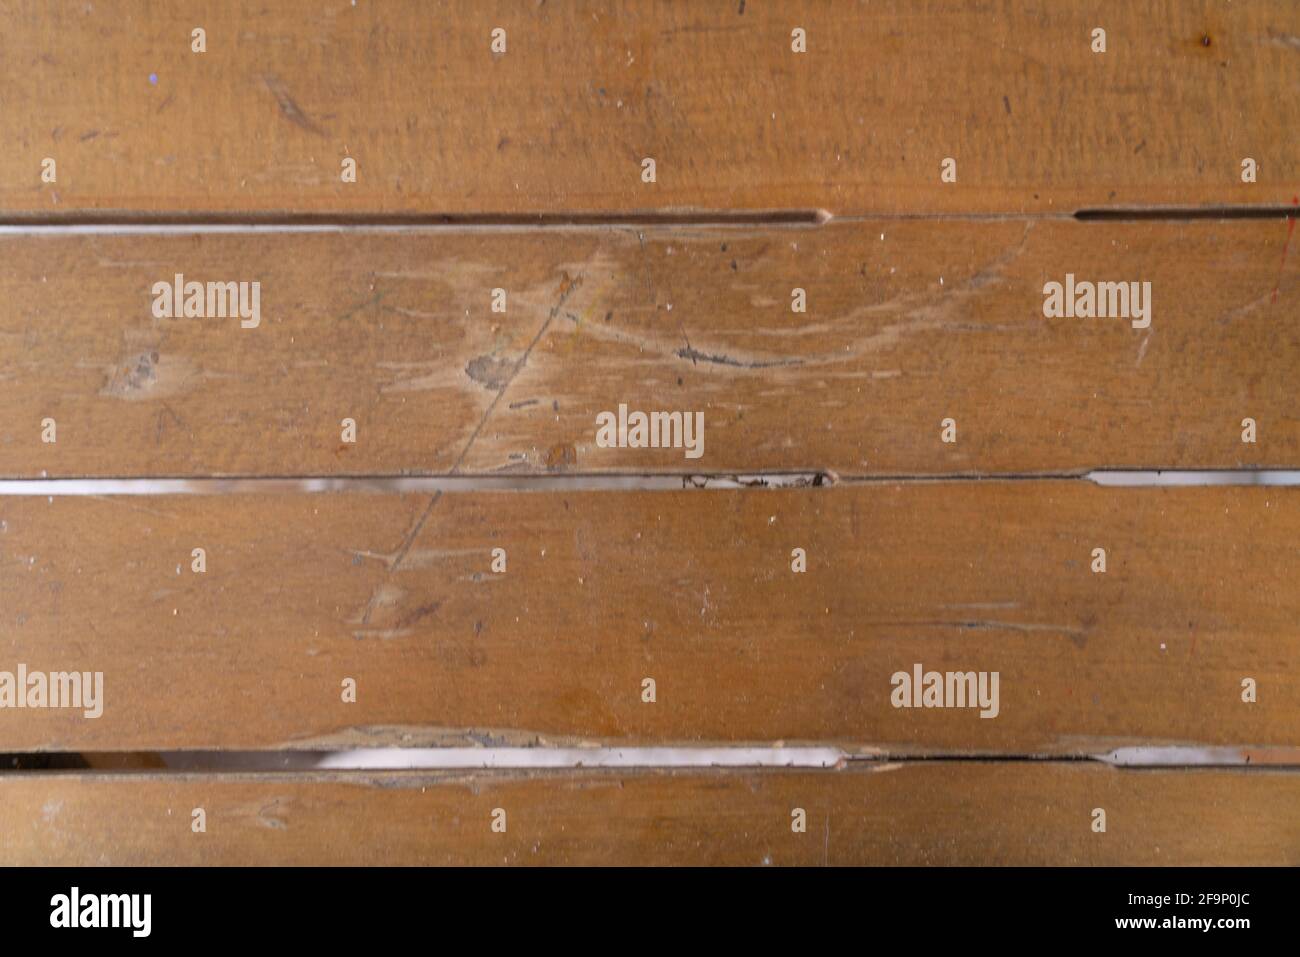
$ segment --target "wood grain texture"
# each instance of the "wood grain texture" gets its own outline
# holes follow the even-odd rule
[[[1120,771],[1089,763],[963,763],[853,767],[838,771],[774,770],[430,774],[426,772],[286,775],[10,774],[0,776],[0,863],[56,865],[571,864],[708,865],[1294,865],[1300,862],[1300,773],[1214,770]],[[807,812],[807,833],[792,833],[791,812],[798,806]],[[1092,808],[1107,810],[1107,833],[1091,832]],[[191,811],[205,809],[207,832],[191,833]],[[494,808],[506,810],[506,833],[489,831]]]
[[[3,0],[0,42],[0,209],[10,216],[144,213],[315,212],[497,214],[712,209],[826,208],[834,213],[1066,210],[1103,205],[1289,204],[1300,187],[1300,158],[1289,119],[1300,113],[1300,8],[1290,0],[1061,3],[882,0],[838,3],[450,2],[138,2],[107,0],[82,5]],[[1239,164],[1246,155],[1259,161],[1259,183],[1242,185]],[[1093,54],[1089,34],[1098,25],[1109,31],[1107,53]],[[940,162],[958,159],[958,183],[940,183]],[[491,54],[490,31],[507,29],[507,54]],[[791,29],[807,30],[808,53],[791,53]],[[340,182],[344,156],[358,160],[357,183]],[[641,183],[642,158],[657,159],[657,183]],[[207,30],[207,53],[191,53],[191,29]],[[58,161],[57,183],[40,182],[43,158]]]
[[[774,491],[247,495],[0,499],[0,670],[104,672],[104,714],[89,720],[76,710],[0,710],[0,750],[139,750],[191,748],[324,748],[360,745],[826,742],[872,753],[1088,754],[1133,744],[1290,746],[1300,739],[1300,698],[1294,677],[1300,654],[1300,488],[1107,489],[1070,481],[911,483]],[[974,709],[895,709],[890,677],[919,663],[927,670],[1000,672],[999,715],[982,719]],[[1241,702],[1242,677],[1257,679],[1258,703]],[[507,573],[491,573],[491,550],[507,549]],[[1107,548],[1107,572],[1090,571],[1093,547]],[[791,572],[792,548],[807,550],[808,572]],[[193,547],[206,548],[207,572],[191,572]],[[340,700],[345,676],[359,683],[356,703]],[[656,680],[656,703],[640,700],[644,677]]]
[[[0,235],[0,474],[7,477],[584,472],[698,472],[829,469],[841,474],[1062,473],[1104,468],[1300,467],[1300,423],[1294,402],[1300,359],[1300,255],[1286,256],[1288,223],[1277,221],[1154,223],[867,221],[811,228],[479,229],[160,235]],[[681,449],[598,448],[596,415],[626,402],[631,410],[701,411],[706,422],[703,456],[689,460]],[[246,329],[234,318],[155,319],[151,288],[178,273],[190,280],[261,282],[260,326]],[[1043,286],[1069,274],[1086,281],[1150,281],[1150,327],[1137,329],[1126,319],[1043,318]],[[340,442],[340,421],[349,416],[359,424],[356,444]],[[940,423],[949,416],[957,422],[957,443],[942,443]],[[58,443],[41,443],[45,417],[58,421]],[[1258,422],[1258,443],[1240,441],[1246,416]],[[791,312],[793,288],[807,290],[807,313]],[[506,313],[490,310],[495,288],[506,291]]]

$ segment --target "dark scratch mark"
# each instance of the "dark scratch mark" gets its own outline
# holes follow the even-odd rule
[[[516,402],[510,403],[508,407],[510,410],[514,410],[527,407],[538,404],[539,400],[535,399],[529,399]]]
[[[685,350],[688,352],[693,352],[688,336],[683,325],[679,326],[685,345]],[[695,360],[691,359],[693,364],[697,364]]]
[[[692,347],[687,346],[674,352],[677,357],[690,360],[693,364],[699,361],[715,364],[740,368],[757,369],[801,365],[803,360],[789,358],[785,359],[758,361],[745,361],[736,359],[727,355],[704,353]]]
[[[98,130],[92,130],[79,137],[79,142],[85,142],[95,138],[100,135]]]
[[[368,625],[377,601],[377,596],[372,595],[361,617],[360,623],[363,625]]]
[[[262,76],[263,81],[275,98],[283,116],[296,125],[314,134],[322,137],[326,136],[325,131],[307,116],[291,97],[283,83],[273,73]]]
[[[515,364],[508,377],[501,384],[496,395],[487,408],[451,470],[451,474],[455,474],[490,416],[503,395],[525,365],[529,357],[565,304],[574,291],[581,286],[584,278],[581,274],[575,279],[570,279],[566,271],[562,276],[560,292],[556,303],[549,312],[547,318]]]
[[[161,103],[155,112],[159,114],[165,110],[174,100],[174,94],[169,93],[162,103]]]
[[[1146,143],[1144,138],[1134,149],[1134,155],[1138,154],[1146,147]]]
[[[406,556],[423,527],[434,507],[442,496],[442,490],[438,490],[433,495],[419,518],[412,529],[405,538],[394,557],[389,568],[390,573],[396,571]]]
[[[571,280],[566,271],[562,276],[560,292],[556,303],[549,312],[547,318],[515,364],[514,369],[506,380],[500,384],[498,391],[486,409],[449,472],[452,476],[459,473],[459,469],[492,413],[514,379],[523,368],[535,347],[541,340],[569,298],[582,284],[584,275]],[[438,490],[433,495],[416,523],[401,545],[390,566],[389,572],[395,572],[408,553],[434,508],[442,496],[442,490]]]
[[[1008,96],[1004,95],[1002,99],[1006,110],[1007,115],[1011,115],[1012,113],[1011,107]]]

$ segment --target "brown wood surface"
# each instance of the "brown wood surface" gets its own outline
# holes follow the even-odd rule
[[[104,672],[104,715],[88,720],[77,710],[0,710],[0,750],[136,750],[198,748],[325,748],[351,745],[828,742],[866,751],[1087,754],[1133,744],[1288,746],[1300,739],[1300,700],[1295,681],[1300,619],[1300,488],[1118,489],[1065,480],[889,484],[786,490],[395,494],[359,493],[0,498],[0,670]],[[999,671],[1000,714],[994,719],[963,709],[894,709],[890,676],[918,664],[936,671]],[[1242,677],[1257,679],[1258,702],[1241,702]],[[491,550],[507,549],[506,574],[491,573]],[[1089,570],[1095,546],[1107,549],[1107,572]],[[807,550],[807,573],[790,571],[794,547]],[[340,700],[345,676],[359,683],[356,703]],[[207,572],[190,571],[194,547],[206,548]],[[657,702],[640,701],[644,677],[656,679]]]
[[[105,477],[454,476],[830,472],[829,487],[768,490],[363,491],[0,497],[0,671],[104,671],[104,711],[0,708],[0,751],[24,766],[84,760],[87,770],[0,772],[0,864],[1300,864],[1300,687],[1300,488],[1102,488],[1072,476],[1097,468],[1300,468],[1300,303],[1294,212],[1300,205],[1300,5],[1289,0],[733,2],[209,1],[0,2],[0,479]],[[374,746],[743,745],[834,745],[857,757],[839,768],[230,773],[238,751],[305,751]],[[1043,284],[1069,274],[1088,281],[1152,283],[1152,321],[1043,318]],[[192,281],[259,281],[262,320],[154,318],[151,287],[180,273]],[[705,413],[704,451],[598,448],[595,417],[618,408]],[[997,671],[1000,712],[891,707],[892,674],[925,671]],[[1186,760],[1273,761],[1275,768],[1133,770],[1061,758],[1172,744]],[[1076,221],[1083,208],[1184,210],[1172,220]],[[168,750],[212,751],[205,771],[161,770]],[[493,27],[508,30],[508,53],[488,50]],[[792,808],[808,810],[807,834],[790,833]],[[807,29],[808,53],[790,51],[791,28]],[[944,157],[958,160],[958,182],[939,181]],[[1258,183],[1241,183],[1243,158],[1258,161]],[[490,831],[493,808],[508,811],[508,833]],[[341,419],[357,420],[357,443],[340,441]],[[339,181],[344,157],[357,160],[357,183]],[[206,809],[207,833],[191,833],[192,808]],[[190,52],[193,28],[207,30],[207,53]],[[807,549],[808,572],[791,572],[793,548]],[[58,443],[41,443],[44,418],[57,420]],[[657,183],[641,182],[642,158],[656,159]],[[1096,26],[1107,29],[1107,53],[1089,50]]]
[[[835,3],[577,3],[449,2],[171,2],[2,0],[0,18],[0,211],[11,216],[316,212],[509,214],[825,208],[836,214],[1060,210],[1113,205],[1289,205],[1300,187],[1300,158],[1291,121],[1300,113],[1300,7],[1290,0],[1060,3],[881,0]],[[359,161],[356,184],[341,183],[340,162],[347,155]],[[1089,35],[1099,25],[1108,31],[1106,54],[1093,54]],[[958,159],[958,183],[939,182],[944,157]],[[1259,162],[1258,183],[1240,182],[1242,157]],[[493,56],[489,32],[507,29],[507,53]],[[808,53],[791,52],[791,29],[807,30]],[[207,53],[191,53],[191,29],[207,30]],[[640,162],[657,159],[657,183],[642,184]],[[57,183],[41,183],[41,161],[57,160]]]
[[[1119,771],[1093,763],[886,764],[837,770],[748,770],[298,774],[294,775],[11,774],[0,776],[0,863],[45,865],[256,864],[443,864],[1012,865],[1294,865],[1300,862],[1300,774],[1293,771],[1225,770]],[[206,833],[191,832],[192,810],[200,806],[206,813]],[[792,833],[792,809],[807,811],[807,833]],[[495,807],[506,810],[506,833],[489,830]],[[1106,833],[1092,832],[1092,810],[1106,810]]]
[[[1232,468],[1300,466],[1300,424],[1295,405],[1300,355],[1300,284],[1287,221],[1151,223],[868,221],[803,228],[474,229],[220,234],[0,235],[0,474],[7,477],[575,472],[703,472],[830,469],[841,474],[1058,473],[1105,467]],[[704,412],[704,455],[689,460],[681,449],[598,448],[595,416],[624,402],[632,409]],[[180,272],[190,281],[261,281],[261,324],[247,329],[231,318],[155,319],[151,288]],[[1125,318],[1044,318],[1043,285],[1068,273],[1086,281],[1151,281],[1151,326],[1137,329]],[[340,442],[340,421],[349,416],[359,424],[356,444]],[[957,443],[942,443],[940,423],[949,416],[957,422]],[[791,312],[791,289],[806,289],[808,313]],[[57,444],[41,443],[44,418],[58,422]],[[1257,444],[1240,441],[1246,416],[1258,422]],[[492,289],[506,289],[506,313],[491,312]]]

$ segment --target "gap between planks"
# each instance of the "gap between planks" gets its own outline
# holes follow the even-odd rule
[[[994,481],[1084,481],[1101,487],[1300,486],[1300,470],[1170,470],[1096,470],[1080,473],[1006,473],[843,476],[823,471],[740,474],[729,473],[659,474],[576,474],[545,476],[506,476],[454,475],[414,476],[355,475],[347,476],[277,476],[185,478],[174,477],[118,478],[0,479],[0,496],[121,496],[355,492],[465,493],[491,491],[522,492],[719,490],[809,488],[877,484],[955,483]]]
[[[767,747],[521,747],[365,748],[337,751],[297,750],[202,750],[130,752],[20,752],[0,755],[0,770],[44,771],[91,770],[124,771],[147,769],[172,774],[242,772],[457,770],[702,769],[749,769],[772,768],[841,770],[849,766],[961,763],[1062,763],[1095,762],[1126,769],[1256,768],[1274,770],[1300,769],[1300,747],[1195,746],[1125,746],[1094,754],[1056,755],[981,752],[929,754],[849,751],[829,746],[786,746],[779,744]]]
[[[1077,220],[1083,222],[1174,222],[1212,220],[1267,220],[1295,218],[1300,212],[1296,205],[1223,205],[1200,207],[1099,207],[1066,212],[1041,211],[1018,213],[903,213],[886,211],[839,216],[824,208],[757,211],[720,209],[689,211],[662,210],[627,213],[562,213],[484,214],[425,213],[270,213],[124,214],[114,213],[38,214],[0,217],[0,235],[67,233],[104,233],[303,232],[345,230],[518,229],[628,228],[666,226],[683,228],[754,227],[820,227],[832,221],[843,223],[898,220],[973,221]]]

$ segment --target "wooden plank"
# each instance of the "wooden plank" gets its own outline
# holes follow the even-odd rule
[[[10,215],[293,212],[500,214],[708,209],[824,208],[834,212],[1068,211],[1098,205],[1290,204],[1300,185],[1300,161],[1287,119],[1300,113],[1300,9],[1290,0],[1221,4],[1200,0],[1074,5],[1031,0],[993,6],[957,0],[766,4],[595,2],[535,5],[495,2],[205,2],[57,4],[3,0],[0,45],[0,208]],[[946,156],[958,160],[958,182],[942,184],[939,165]],[[1259,162],[1259,182],[1241,183],[1242,157]],[[507,30],[507,52],[491,53],[491,30]],[[357,182],[342,183],[343,158],[358,160]],[[1107,52],[1092,53],[1092,30],[1107,29]],[[792,52],[793,28],[807,30],[807,53]],[[206,53],[191,52],[193,28],[206,29]],[[645,157],[657,160],[655,184],[641,182]],[[43,159],[56,159],[56,182],[41,182]]]
[[[135,750],[341,747],[355,745],[827,742],[871,753],[1088,754],[1136,744],[1291,746],[1300,738],[1300,695],[1293,677],[1300,654],[1300,512],[1297,488],[1223,487],[1115,489],[1065,481],[891,484],[771,491],[244,495],[0,498],[0,670],[103,672],[102,716],[70,708],[0,710],[0,750]],[[895,708],[893,675],[922,671],[999,673],[997,717],[982,718],[976,708]],[[1242,702],[1242,680],[1256,681],[1258,702]],[[1090,570],[1097,546],[1107,550],[1105,574]],[[806,550],[807,572],[791,571],[795,547]],[[206,549],[206,572],[191,571],[195,547]],[[506,551],[506,573],[491,571],[494,548]],[[343,679],[357,682],[356,702],[343,701]],[[646,677],[655,679],[655,703],[641,700]]]
[[[1300,776],[1294,772],[1225,770],[1119,771],[1094,764],[990,763],[857,766],[841,771],[762,770],[612,771],[246,775],[9,773],[0,777],[0,863],[7,865],[617,864],[766,865],[1294,865],[1300,862]],[[1106,833],[1092,832],[1093,808],[1106,810]],[[794,808],[807,812],[807,832],[792,832]],[[191,832],[193,808],[205,811],[206,832]],[[496,808],[505,810],[506,832],[490,831]]]
[[[0,236],[0,475],[9,477],[547,472],[685,472],[831,469],[841,474],[1062,473],[1105,467],[1300,467],[1300,425],[1293,400],[1300,359],[1298,256],[1285,256],[1290,226],[1279,221],[1151,223],[867,221],[814,228],[497,229],[154,235]],[[596,416],[620,406],[704,414],[704,442],[699,459],[680,448],[601,448]],[[256,328],[236,318],[155,318],[151,290],[180,273],[194,282],[261,282]],[[1080,281],[1150,282],[1149,318],[1044,318],[1044,285]],[[357,443],[341,442],[343,418],[357,421]],[[1242,419],[1257,421],[1257,443],[1242,443]],[[792,312],[794,288],[807,292],[807,313]],[[57,443],[42,443],[44,419],[57,422]],[[941,441],[945,418],[956,421],[956,443]],[[492,312],[493,289],[504,289],[506,313]]]

